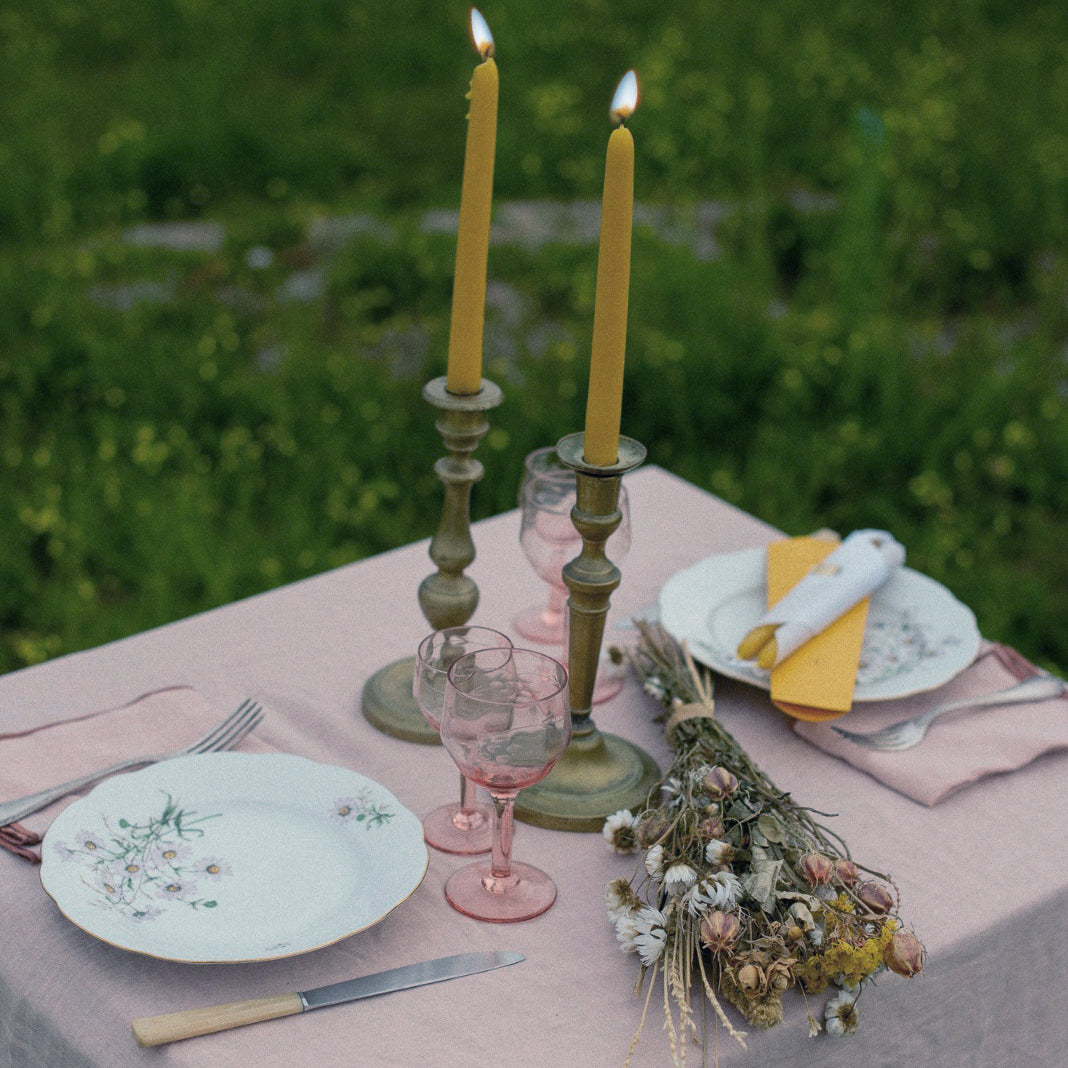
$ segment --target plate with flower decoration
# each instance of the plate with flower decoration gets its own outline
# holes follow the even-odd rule
[[[974,613],[941,584],[921,573],[902,566],[871,597],[854,695],[857,702],[891,700],[933,689],[949,681],[973,661],[982,643]],[[766,550],[758,548],[710,556],[670,577],[659,596],[660,621],[678,641],[686,643],[695,659],[723,674],[769,690],[770,672],[736,656],[737,644],[764,613],[767,597]]]
[[[420,821],[384,787],[358,772],[287,754],[217,753],[177,758],[105,781],[61,812],[47,832],[42,850],[41,881],[65,917],[88,933],[120,948],[164,959],[200,963],[258,961],[296,955],[334,943],[377,923],[413,894],[426,874],[428,857]]]

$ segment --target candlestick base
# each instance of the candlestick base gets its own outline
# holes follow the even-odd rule
[[[433,467],[445,489],[440,522],[430,544],[429,554],[438,569],[421,582],[418,591],[419,606],[433,630],[464,625],[476,610],[479,594],[476,583],[462,572],[476,557],[470,533],[470,497],[473,484],[483,475],[482,465],[472,455],[490,426],[485,413],[500,404],[504,396],[497,385],[483,378],[479,392],[472,394],[450,394],[444,375],[425,384],[422,397],[441,413],[435,424],[448,451]],[[423,744],[441,744],[438,732],[426,722],[411,692],[416,658],[408,657],[383,667],[366,682],[362,694],[362,712],[374,727],[394,737]]]
[[[362,691],[361,705],[364,716],[370,723],[382,732],[405,741],[429,745],[441,745],[440,735],[426,720],[414,699],[412,688],[416,657],[407,657],[381,668],[367,680]]]
[[[659,768],[651,756],[624,738],[594,729],[582,737],[573,737],[566,753],[542,782],[521,791],[515,802],[515,816],[524,822],[549,829],[582,832],[601,831],[607,817],[621,809],[637,810],[660,779]]]

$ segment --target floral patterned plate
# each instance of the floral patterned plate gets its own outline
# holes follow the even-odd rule
[[[420,821],[385,788],[357,772],[286,754],[215,753],[174,759],[105,781],[61,812],[45,835],[41,868],[42,885],[68,919],[92,935],[118,947],[169,960],[209,963],[267,960],[307,952],[345,938],[378,922],[416,891],[426,873],[428,857]]]
[[[902,567],[872,596],[854,694],[856,702],[892,700],[939,687],[968,666],[977,654],[981,640],[974,614],[939,583],[914,570]],[[662,588],[659,601],[661,623],[679,641],[686,641],[693,656],[709,668],[765,689],[770,689],[770,672],[736,656],[737,644],[764,612],[766,597],[766,552],[760,548],[711,556],[673,575]]]

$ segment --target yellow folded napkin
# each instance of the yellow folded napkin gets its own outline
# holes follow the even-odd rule
[[[771,699],[778,707],[795,718],[814,721],[836,718],[851,709],[870,600],[869,596],[863,598],[806,643],[794,654],[777,664],[771,671]],[[818,538],[794,538],[769,545],[767,563],[768,587],[768,603],[771,607],[836,549],[838,543]]]
[[[904,563],[904,550],[888,532],[876,530],[857,530],[839,544],[822,536],[789,539],[771,544],[767,552],[767,610],[738,646],[738,655],[771,670],[772,700],[787,713],[800,718],[819,720],[843,714],[851,708],[870,596]]]
[[[194,743],[217,724],[224,714],[191,686],[175,686],[148,693],[121,707],[102,710],[28,731],[0,735],[0,800],[11,800],[91,772],[126,758],[166,751]],[[78,795],[70,795],[19,823],[0,829],[0,847],[34,862],[40,859],[31,849],[55,816]],[[271,750],[252,733],[243,740],[236,749],[251,752]]]

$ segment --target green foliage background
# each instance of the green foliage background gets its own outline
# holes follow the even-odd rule
[[[429,534],[441,500],[430,466],[442,449],[419,389],[444,367],[454,238],[429,218],[458,204],[470,51],[466,5],[418,0],[8,0],[0,14],[0,671],[8,670],[155,625]],[[942,581],[976,610],[983,631],[1048,664],[1068,666],[1068,381],[1068,10],[1063,3],[953,0],[875,5],[854,0],[766,0],[761,4],[578,0],[566,6],[502,0],[481,8],[495,34],[501,82],[495,211],[513,200],[576,204],[599,198],[611,92],[625,69],[637,68],[644,96],[635,120],[639,217],[634,246],[624,431],[648,444],[651,459],[790,532],[883,524],[908,545],[910,564]],[[524,452],[582,426],[596,248],[561,236],[544,244],[496,243],[491,250],[486,370],[507,392],[480,453],[488,472],[474,495],[477,516],[511,507]],[[177,220],[221,223],[223,240],[202,250],[148,248],[129,240],[132,225]],[[308,299],[294,299],[292,286],[311,271],[324,282]],[[344,240],[319,240],[324,221],[341,220]]]

